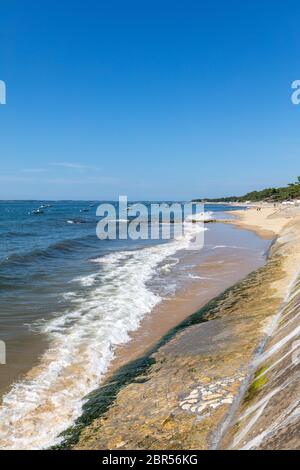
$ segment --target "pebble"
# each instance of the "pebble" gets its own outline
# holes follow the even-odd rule
[[[211,403],[216,403],[216,400],[212,399],[214,400],[207,400],[204,402],[205,406],[209,406]]]
[[[234,401],[230,398],[226,398],[221,401],[221,402],[225,404],[230,404]]]
[[[202,400],[206,401],[210,401],[211,399],[211,397],[209,396],[202,396]]]
[[[217,393],[209,395],[209,399],[217,399],[222,397],[223,396],[219,393]]]
[[[201,413],[206,407],[206,405],[201,404],[203,405],[199,406],[197,411],[199,412],[197,413]]]
[[[182,407],[183,410],[187,410],[190,409],[191,405],[189,404],[184,404]]]

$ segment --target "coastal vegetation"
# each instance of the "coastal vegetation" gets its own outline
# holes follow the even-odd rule
[[[266,371],[266,367],[262,367],[257,371],[256,372],[254,376],[254,379],[250,385],[244,398],[244,402],[246,403],[252,400],[257,394],[260,389],[266,384],[268,380],[266,376],[264,374],[265,369]]]
[[[208,198],[196,199],[192,202],[222,202],[226,203],[231,202],[244,202],[248,201],[253,202],[263,201],[270,202],[274,202],[291,201],[299,199],[300,201],[300,176],[297,176],[297,182],[291,183],[284,187],[277,187],[266,188],[262,190],[249,192],[242,196],[234,196],[222,198],[206,199]]]

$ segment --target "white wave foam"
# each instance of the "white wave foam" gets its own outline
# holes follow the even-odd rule
[[[172,268],[178,264],[179,260],[179,259],[174,258],[176,259],[169,259],[169,261],[170,262],[166,263],[159,268],[159,272],[162,274],[167,274],[171,272]]]
[[[201,212],[194,214],[192,214],[186,217],[186,221],[191,221],[202,222],[209,221],[213,219],[213,215],[214,213],[210,211],[204,211],[206,212]]]
[[[189,278],[193,279],[208,280],[212,279],[212,277],[206,276],[201,276],[189,273],[188,276]]]
[[[234,245],[217,245],[211,248],[213,250],[226,248],[235,249],[250,251],[251,251],[251,248],[238,246]],[[255,251],[257,251],[256,249]]]
[[[73,282],[76,282],[80,284],[85,287],[88,287],[93,285],[96,281],[97,274],[93,274],[91,275],[80,277],[73,279],[72,283]]]
[[[182,249],[186,249],[196,232],[203,228],[188,224],[188,231],[182,239],[139,250],[114,253],[93,261],[101,264],[101,274],[80,278],[81,285],[93,285],[92,289],[86,292],[84,298],[77,298],[79,306],[65,314],[42,324],[41,329],[51,340],[50,347],[43,356],[39,366],[33,370],[27,378],[14,384],[10,392],[5,395],[0,410],[0,449],[41,449],[60,442],[59,434],[69,426],[80,416],[83,402],[82,398],[98,386],[114,356],[116,346],[129,341],[129,333],[137,329],[142,318],[162,299],[147,288],[147,283],[154,275],[161,262],[167,257]]]

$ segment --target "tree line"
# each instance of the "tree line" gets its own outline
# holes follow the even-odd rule
[[[300,199],[300,175],[295,183],[291,183],[284,187],[274,188],[267,188],[259,191],[255,191],[249,192],[242,196],[233,196],[229,197],[208,199],[209,198],[195,199],[194,198],[193,202],[244,202],[249,201],[253,202],[260,201],[275,202],[279,202],[287,200],[291,200]]]

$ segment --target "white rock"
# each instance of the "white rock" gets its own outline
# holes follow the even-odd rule
[[[219,393],[216,393],[212,394],[208,397],[211,399],[217,399],[222,397],[223,396]]]
[[[214,409],[220,406],[220,402],[215,402],[217,403],[211,403],[209,406]]]
[[[190,404],[186,403],[188,404],[184,404],[182,407],[183,410],[189,410],[191,406],[191,404]]]
[[[206,405],[202,404],[202,405],[198,407],[198,413],[200,413],[206,409]]]
[[[234,401],[230,398],[226,398],[222,400],[222,403],[226,404],[230,404]]]

